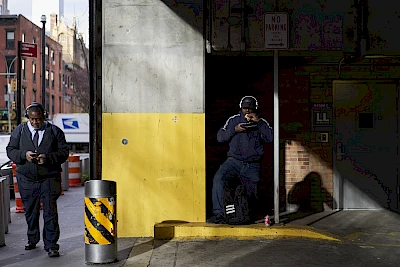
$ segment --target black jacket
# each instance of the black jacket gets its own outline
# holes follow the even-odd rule
[[[235,126],[240,123],[247,123],[247,119],[246,119],[240,110],[239,114],[233,116],[228,119],[223,127],[218,131],[217,138],[219,142],[229,142],[229,147],[228,156],[247,162],[255,162],[260,161],[264,153],[263,143],[272,142],[273,140],[273,129],[265,119],[261,118],[257,124],[256,129],[242,132],[238,133],[235,132]]]
[[[46,154],[46,162],[40,165],[26,161],[26,151],[35,151],[35,149],[29,128],[25,123],[18,125],[13,131],[10,138],[10,141],[6,149],[7,151],[7,155],[13,162],[17,164],[17,172],[32,180],[40,180],[51,177],[60,177],[61,168],[61,164],[68,160],[69,150],[64,133],[60,128],[46,121],[45,130],[42,141],[37,149],[37,154]]]

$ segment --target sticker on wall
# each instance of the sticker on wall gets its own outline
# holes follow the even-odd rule
[[[312,131],[330,131],[332,130],[333,122],[333,114],[332,103],[312,103],[311,106],[311,113],[312,117],[311,122],[312,123],[311,128]]]

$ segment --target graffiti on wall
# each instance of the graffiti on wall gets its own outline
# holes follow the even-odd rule
[[[324,50],[333,51],[339,51],[343,50],[344,37],[343,24],[344,13],[334,13],[326,14],[321,11],[306,7],[293,14],[292,18],[293,20],[293,24],[291,48],[298,49],[307,49],[311,51],[320,51]]]

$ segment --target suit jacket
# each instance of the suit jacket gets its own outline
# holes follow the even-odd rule
[[[69,150],[64,133],[60,128],[46,121],[45,126],[45,130],[42,141],[37,149],[37,154],[46,154],[46,162],[40,165],[26,161],[26,151],[35,151],[35,148],[32,139],[31,133],[28,126],[24,123],[17,126],[12,133],[7,148],[7,155],[13,162],[17,164],[17,168],[16,171],[31,180],[40,180],[53,177],[60,177],[61,168],[61,164],[68,160]]]

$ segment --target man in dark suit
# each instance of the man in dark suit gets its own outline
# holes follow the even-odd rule
[[[59,245],[57,244],[60,234],[60,230],[58,222],[57,200],[61,193],[61,164],[67,160],[69,153],[64,134],[62,130],[56,126],[46,121],[46,113],[44,107],[38,103],[33,103],[25,109],[25,115],[30,121],[19,125],[12,132],[9,143],[7,147],[7,155],[17,166],[16,172],[17,182],[24,208],[26,220],[28,227],[27,233],[28,242],[24,250],[31,250],[35,248],[40,239],[39,219],[40,213],[40,202],[42,202],[44,223],[43,230],[43,237],[44,247],[47,252],[49,257],[59,257]]]

